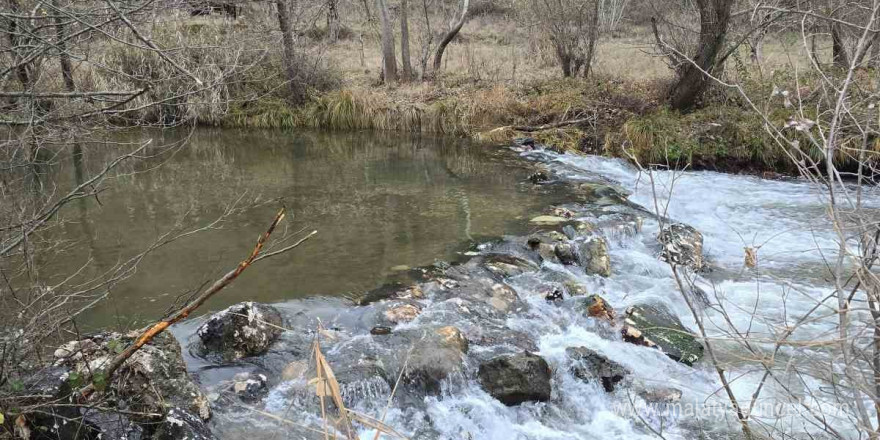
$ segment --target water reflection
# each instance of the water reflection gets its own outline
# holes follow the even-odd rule
[[[214,310],[245,299],[270,302],[318,294],[339,294],[362,291],[378,286],[400,265],[414,266],[430,264],[437,258],[452,259],[473,238],[525,232],[525,218],[553,202],[553,195],[537,195],[530,186],[521,184],[528,172],[513,157],[456,139],[358,133],[199,131],[193,132],[140,132],[120,141],[153,140],[152,153],[192,135],[185,147],[123,166],[124,173],[114,179],[111,190],[68,207],[61,215],[65,221],[52,233],[76,240],[75,248],[46,263],[46,272],[65,276],[92,258],[84,277],[102,273],[152,244],[155,239],[182,221],[207,224],[237,200],[276,200],[237,216],[221,229],[208,231],[159,250],[141,263],[135,276],[115,288],[109,298],[84,319],[91,325],[100,326],[157,318],[179,294],[192,291],[228,270],[252,248],[254,242],[282,202],[293,215],[288,223],[289,230],[317,229],[319,234],[296,251],[253,268],[207,306]],[[66,160],[50,171],[56,180],[78,184],[101,169],[120,149],[109,144],[72,146]]]

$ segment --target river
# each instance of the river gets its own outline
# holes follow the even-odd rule
[[[838,247],[825,213],[822,189],[800,180],[777,181],[709,172],[656,171],[653,180],[622,160],[537,151],[521,152],[489,148],[455,139],[376,134],[264,133],[203,131],[159,169],[122,178],[100,205],[91,203],[64,225],[69,234],[80,234],[99,269],[143,247],[184,214],[204,222],[218,215],[225,205],[243,196],[272,201],[238,216],[226,226],[156,253],[89,318],[94,326],[156,318],[174,297],[197,287],[230,266],[246,253],[282,199],[294,216],[289,228],[319,231],[315,238],[289,255],[254,269],[208,305],[210,311],[244,300],[275,303],[289,321],[313,327],[319,321],[341,336],[327,347],[330,361],[358,363],[366,352],[387,350],[369,335],[371,307],[353,307],[345,297],[401,279],[399,273],[440,260],[463,261],[503,235],[525,235],[534,230],[527,220],[556,206],[567,205],[589,222],[593,215],[578,209],[571,193],[554,185],[533,185],[526,179],[537,162],[565,181],[603,182],[629,193],[630,211],[654,212],[656,200],[669,218],[694,226],[704,235],[704,253],[714,270],[697,276],[697,284],[708,294],[705,322],[739,400],[747,403],[761,381],[763,369],[728,335],[733,327],[758,341],[771,341],[832,291],[823,265]],[[601,232],[608,239],[612,276],[585,275],[582,268],[545,262],[538,271],[507,278],[526,305],[491,324],[527,335],[554,370],[552,400],[507,407],[488,395],[471,375],[481,361],[511,347],[474,344],[465,362],[470,373],[446,383],[439,394],[396,395],[385,422],[415,439],[610,439],[657,438],[645,424],[662,431],[665,438],[726,437],[739,431],[711,365],[704,360],[692,368],[671,360],[660,352],[607,337],[575,307],[576,297],[553,303],[530,293],[567,278],[602,296],[619,311],[644,302],[660,302],[671,308],[690,329],[696,326],[667,265],[656,257],[658,223],[645,213],[640,229],[626,233]],[[755,423],[797,438],[821,433],[800,411],[802,402],[831,411],[836,403],[818,379],[804,374],[808,360],[825,356],[820,348],[794,344],[781,348],[778,357],[788,390],[771,383],[763,390],[752,413]],[[684,410],[671,414],[631,409],[641,401],[625,388],[610,394],[571,375],[565,348],[586,346],[630,369],[632,381],[680,389]],[[212,426],[221,437],[262,439],[309,438],[315,435],[239,407],[218,412]],[[279,365],[303,355],[291,336],[262,360],[218,366],[187,353],[190,370],[208,390],[240,371],[279,372]],[[268,395],[255,405],[261,411],[319,427],[314,400],[305,383],[271,378]],[[466,333],[479,331],[480,324],[456,299],[423,301],[425,313],[398,328],[408,330],[455,324]],[[378,417],[383,413],[392,387],[368,375],[347,385],[347,398],[358,411]],[[830,337],[836,318],[827,315],[802,326],[790,339],[803,342]],[[192,341],[198,318],[173,330],[185,345]],[[864,188],[867,207],[875,211],[880,205],[877,189]],[[744,247],[757,247],[758,267],[744,266]],[[373,430],[363,429],[360,438],[371,439]]]

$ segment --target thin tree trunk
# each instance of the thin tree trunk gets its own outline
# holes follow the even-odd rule
[[[328,0],[327,7],[328,5],[327,20],[328,36],[331,43],[335,43],[338,39],[339,29],[339,18],[337,0]]]
[[[402,78],[405,81],[409,81],[413,79],[413,71],[411,62],[409,38],[408,19],[408,7],[407,0],[401,0],[400,7],[400,16],[401,46]]]
[[[20,54],[22,37],[21,35],[24,31],[16,18],[6,17],[7,27],[6,32],[10,45],[10,49],[13,63],[18,65],[15,69],[16,75],[24,90],[30,91],[32,77],[27,63],[21,63],[22,58]],[[21,8],[17,0],[7,0],[9,11],[13,14],[21,14]]]
[[[385,82],[395,82],[398,80],[397,69],[395,54],[393,31],[391,25],[386,0],[377,0],[377,6],[381,24],[381,44],[383,63],[382,75]]]
[[[305,102],[306,95],[297,73],[295,46],[289,7],[286,0],[275,0],[277,11],[279,26],[282,36],[283,62],[290,95],[288,100],[293,104],[301,104]]]
[[[850,64],[849,57],[847,53],[840,25],[836,23],[832,23],[830,27],[830,31],[832,39],[832,61],[834,66],[841,68],[848,69]]]
[[[428,61],[430,54],[430,48],[433,42],[433,33],[431,27],[430,17],[428,11],[427,0],[422,0],[422,4],[425,21],[425,27],[426,39],[420,59],[420,65],[419,80],[422,81],[426,78]]]
[[[599,24],[600,4],[600,0],[594,0],[595,6],[592,19],[591,28],[591,33],[588,48],[585,59],[584,73],[583,75],[584,79],[588,78],[591,72],[592,63],[594,56],[596,44],[599,38]]]
[[[59,13],[54,19],[56,28],[56,37],[57,41],[56,46],[59,53],[59,60],[62,77],[66,89],[70,92],[75,92],[75,85],[72,74],[72,65],[70,55],[67,51],[65,39],[66,33],[62,17]],[[52,0],[52,5],[55,10],[60,10],[59,0]]]
[[[435,76],[438,73],[442,65],[442,59],[444,51],[448,45],[456,36],[463,26],[466,21],[469,7],[469,0],[463,0],[463,5],[460,18],[458,21],[442,39],[435,53],[433,64],[433,72]]]
[[[709,80],[703,72],[712,73],[716,67],[716,59],[723,48],[730,19],[732,0],[697,0],[701,21],[699,42],[696,55],[691,62],[685,62],[680,70],[677,81],[672,88],[670,95],[670,104],[672,108],[681,111],[688,111],[692,110],[709,86]]]

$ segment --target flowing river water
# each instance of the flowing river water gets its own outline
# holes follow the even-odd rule
[[[277,376],[286,362],[309,357],[302,342],[314,340],[315,334],[294,334],[321,325],[335,334],[327,337],[327,356],[336,369],[350,370],[366,358],[397,359],[382,366],[393,379],[405,360],[386,354],[390,343],[378,344],[370,332],[378,306],[355,307],[341,294],[362,292],[394,281],[408,282],[403,275],[437,260],[459,261],[488,249],[497,236],[529,234],[529,219],[562,204],[587,220],[594,219],[596,210],[642,214],[640,227],[599,229],[609,243],[612,276],[585,275],[583,268],[545,262],[538,271],[507,278],[525,305],[504,316],[483,316],[455,298],[422,300],[424,312],[413,321],[396,326],[394,331],[413,331],[438,325],[456,325],[466,334],[480,334],[482,326],[524,334],[554,370],[552,400],[507,407],[486,394],[472,374],[482,360],[514,349],[507,343],[472,343],[465,364],[469,374],[447,380],[438,394],[397,391],[385,416],[386,423],[414,439],[565,439],[656,438],[655,429],[666,438],[727,438],[740,432],[714,371],[705,360],[689,368],[658,352],[610,338],[575,306],[577,297],[550,303],[534,292],[567,280],[603,296],[618,310],[644,302],[661,302],[674,311],[688,328],[696,324],[680,294],[667,264],[657,259],[655,198],[670,219],[692,225],[704,235],[704,253],[714,270],[696,278],[711,303],[725,306],[729,322],[713,307],[706,308],[706,331],[718,338],[719,356],[726,364],[735,394],[746,403],[761,381],[762,371],[736,344],[723,341],[732,326],[759,340],[771,340],[831,292],[823,263],[838,247],[827,220],[821,191],[803,181],[774,181],[709,172],[655,172],[653,186],[648,176],[621,160],[537,151],[517,152],[487,148],[452,139],[356,134],[265,134],[261,133],[199,132],[188,147],[155,171],[129,176],[99,206],[89,205],[81,222],[65,224],[88,237],[88,251],[98,265],[116,262],[120,251],[140,248],[183,215],[209,220],[243,193],[270,199],[282,197],[295,216],[292,228],[318,229],[318,235],[299,250],[253,270],[209,305],[212,311],[246,299],[276,304],[291,329],[268,355],[249,361],[220,366],[188,353],[189,369],[208,390],[242,370],[271,374],[269,393],[256,404],[218,411],[211,426],[223,438],[281,439],[324,438],[302,425],[321,428],[315,397],[303,379],[283,380]],[[169,305],[165,302],[233,265],[267,223],[278,204],[270,204],[251,211],[238,224],[193,239],[196,247],[178,246],[163,250],[90,316],[90,324],[100,327],[135,318],[151,320]],[[677,411],[655,412],[626,386],[608,394],[597,384],[580,381],[570,373],[566,347],[588,347],[631,370],[630,380],[648,386],[675,387],[684,393]],[[797,396],[831,410],[836,403],[821,395],[822,383],[805,376],[791,380],[784,394],[776,383],[767,385],[752,412],[754,418],[799,439],[822,430],[798,413]],[[354,409],[378,418],[385,412],[393,383],[360,371],[344,371],[346,399]],[[538,163],[560,180],[597,182],[621,188],[630,203],[576,202],[574,195],[558,185],[534,185],[526,180]],[[834,320],[818,320],[803,326],[791,339],[797,341],[827,338]],[[782,348],[778,358],[798,363],[822,352],[796,344]],[[193,340],[198,318],[173,330],[184,346]],[[747,270],[743,261],[745,246],[758,247],[758,267]],[[875,189],[864,189],[868,207],[880,207]],[[408,341],[389,349],[406,354]],[[372,439],[374,430],[364,429],[360,438]]]

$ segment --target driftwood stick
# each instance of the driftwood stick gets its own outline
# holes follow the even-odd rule
[[[172,325],[186,318],[214,295],[230,284],[248,267],[254,262],[262,259],[260,253],[269,238],[285,215],[285,211],[283,207],[275,217],[268,230],[260,236],[253,250],[249,256],[238,264],[238,266],[216,281],[196,298],[170,316],[150,326],[128,347],[111,360],[107,367],[103,369],[104,380],[108,382],[118,368],[129,358],[142,347],[148,343],[156,336]],[[94,382],[80,391],[80,398],[85,399],[95,391]],[[283,249],[290,250],[314,235],[314,232],[292,245]],[[280,252],[274,252],[270,255],[275,255]]]

